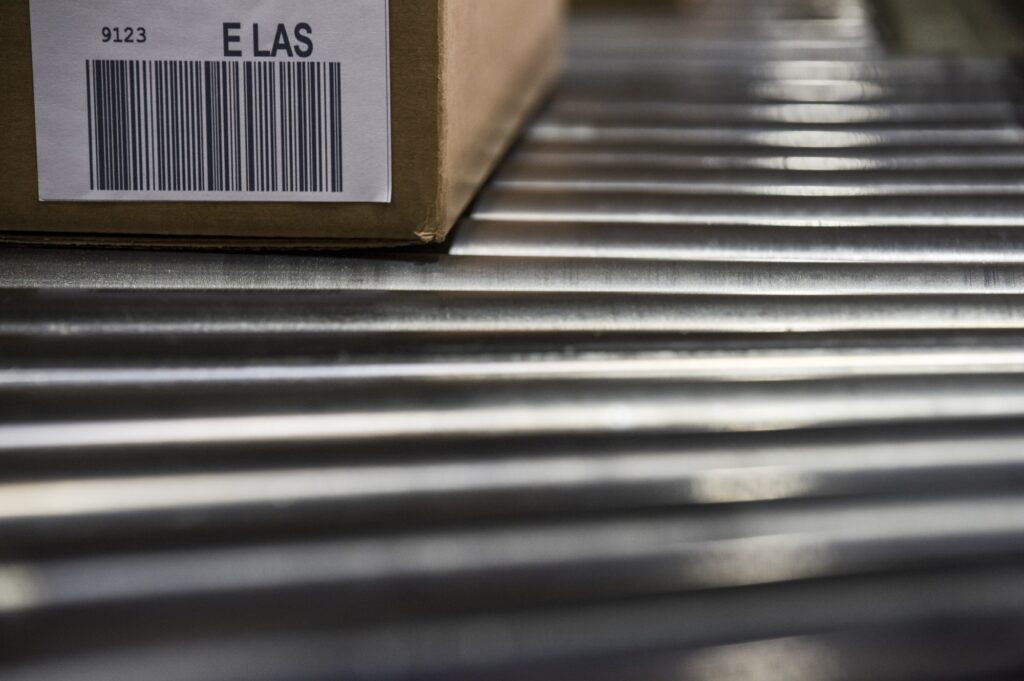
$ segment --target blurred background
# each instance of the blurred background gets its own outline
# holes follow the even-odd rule
[[[685,3],[581,0],[573,2],[565,74],[445,246],[385,253],[252,253],[5,248],[0,257],[0,673],[7,681],[294,681],[300,679],[692,679],[712,681],[989,680],[1024,678],[1024,131],[1021,127],[1021,5],[993,0],[709,0]]]

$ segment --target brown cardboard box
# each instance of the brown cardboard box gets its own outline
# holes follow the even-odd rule
[[[0,238],[7,241],[194,246],[330,247],[409,244],[442,240],[552,83],[560,63],[564,7],[561,0],[390,0],[390,43],[392,138],[392,202],[388,204],[298,203],[190,203],[40,202],[38,193],[29,15],[29,0],[5,0],[0,6],[0,89],[3,93],[0,127]]]

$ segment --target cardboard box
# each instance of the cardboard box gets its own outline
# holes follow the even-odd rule
[[[390,21],[391,203],[197,202],[39,201],[29,0],[4,0],[0,7],[0,89],[3,93],[0,125],[0,239],[10,242],[108,243],[112,244],[241,247],[334,247],[408,244],[442,241],[552,84],[561,63],[564,4],[558,0],[391,0],[386,10]]]

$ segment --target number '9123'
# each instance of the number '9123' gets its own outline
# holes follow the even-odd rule
[[[143,43],[147,42],[147,32],[145,27],[108,27],[104,26],[101,32],[103,43]]]

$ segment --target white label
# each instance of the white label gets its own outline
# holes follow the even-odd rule
[[[388,0],[31,0],[31,16],[40,200],[109,201],[229,201],[390,202],[391,182]]]

